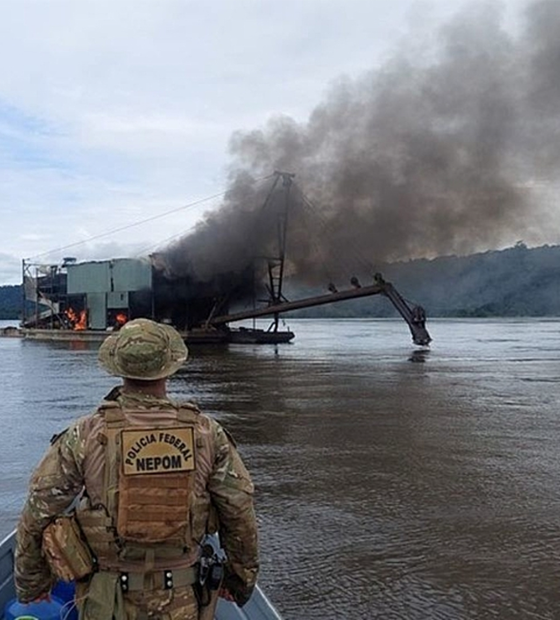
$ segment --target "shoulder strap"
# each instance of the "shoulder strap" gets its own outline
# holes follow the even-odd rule
[[[188,403],[180,403],[177,408],[177,417],[180,422],[191,423],[196,423],[200,414],[200,410],[194,404]]]
[[[112,401],[105,400],[98,408],[97,412],[103,417],[106,427],[106,457],[104,478],[105,504],[109,513],[114,518],[116,513],[118,486],[118,473],[120,454],[119,446],[120,442],[120,435],[119,431],[125,426],[126,422],[123,410],[118,401],[110,400]]]
[[[118,401],[103,401],[97,410],[97,413],[103,417],[108,427],[124,425],[125,419],[124,413],[121,406]]]

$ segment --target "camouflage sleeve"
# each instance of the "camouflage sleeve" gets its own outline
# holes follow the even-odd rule
[[[63,513],[83,488],[82,464],[83,460],[80,452],[81,440],[80,424],[76,424],[56,438],[36,468],[31,478],[28,495],[17,527],[14,577],[18,599],[22,602],[28,602],[50,591],[53,584],[53,578],[41,550],[43,530],[55,517]]]
[[[257,525],[253,502],[254,487],[249,474],[232,440],[221,426],[216,423],[216,457],[212,475],[209,481],[209,489],[213,503],[218,513],[220,539],[228,557],[224,586],[232,593],[239,607],[248,601],[255,586],[259,567],[258,550]]]

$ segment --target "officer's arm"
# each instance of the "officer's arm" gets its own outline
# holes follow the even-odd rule
[[[240,606],[249,600],[257,579],[258,563],[257,526],[253,503],[254,488],[249,474],[242,461],[233,442],[221,426],[216,425],[217,452],[212,476],[209,482],[209,490],[218,513],[220,525],[220,539],[228,557],[224,587],[230,591]]]
[[[53,580],[48,566],[41,552],[42,532],[51,520],[65,511],[83,488],[83,478],[79,456],[76,449],[80,439],[79,427],[77,423],[54,441],[35,470],[30,481],[29,492],[17,527],[15,565],[15,583],[19,600],[23,602],[34,600],[50,590]]]

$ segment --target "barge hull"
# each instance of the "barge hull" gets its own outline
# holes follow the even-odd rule
[[[271,332],[258,329],[242,328],[238,329],[222,330],[218,329],[185,331],[180,332],[183,339],[188,345],[219,344],[237,343],[242,344],[279,344],[291,342],[295,335],[290,331],[283,331]],[[111,330],[106,331],[90,330],[72,330],[6,327],[0,331],[0,337],[15,338],[45,342],[94,343],[101,343],[110,335],[115,332]]]

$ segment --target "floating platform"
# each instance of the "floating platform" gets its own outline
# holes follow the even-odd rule
[[[196,344],[279,344],[288,343],[296,336],[293,332],[285,330],[279,331],[268,331],[260,329],[243,327],[234,329],[195,329],[180,333],[186,343],[191,345]],[[29,340],[59,342],[83,342],[100,343],[115,332],[111,330],[104,331],[98,330],[76,330],[54,329],[26,328],[9,326],[0,330],[0,337],[11,338],[19,338]]]

